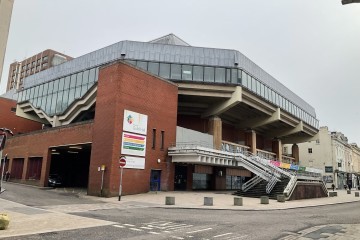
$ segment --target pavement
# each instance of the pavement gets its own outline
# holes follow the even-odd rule
[[[145,208],[149,207],[160,208],[204,209],[242,211],[269,211],[319,206],[337,204],[343,204],[360,201],[360,197],[355,197],[355,190],[348,194],[343,190],[339,190],[337,197],[310,199],[279,202],[270,199],[268,204],[260,204],[260,199],[243,197],[243,206],[234,206],[234,196],[229,192],[151,192],[142,194],[122,196],[119,202],[118,197],[108,198],[100,198],[101,202],[86,204],[77,204],[33,207],[27,206],[0,198],[0,213],[4,213],[8,214],[11,220],[8,230],[0,231],[0,238],[20,236],[50,232],[111,225],[117,224],[113,222],[72,215],[71,213],[108,209]],[[282,240],[299,240],[322,239],[332,240],[353,239],[360,239],[360,224],[339,225],[332,225],[316,226],[282,238]],[[73,190],[74,194],[78,194],[80,198],[100,200],[98,197],[88,196],[83,192],[77,192]],[[175,197],[175,205],[165,205],[165,197]],[[213,206],[204,206],[204,197],[209,197],[213,199]],[[52,191],[65,191],[61,189],[56,189]]]

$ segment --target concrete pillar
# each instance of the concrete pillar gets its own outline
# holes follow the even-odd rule
[[[246,146],[249,146],[250,148],[250,152],[254,154],[255,156],[256,154],[256,132],[254,130],[250,130],[245,132],[246,136],[245,142]]]
[[[296,164],[299,164],[299,148],[297,144],[293,144],[292,147],[292,157],[296,158],[295,159]]]
[[[272,152],[274,152],[275,153],[278,160],[281,161],[282,159],[282,147],[281,140],[279,139],[274,139],[272,143]]]
[[[222,140],[222,123],[221,118],[215,116],[209,119],[209,134],[213,135],[213,140],[214,148],[218,150],[222,149],[221,148]]]
[[[29,159],[30,158],[26,157],[24,159],[23,169],[22,176],[22,180],[26,180],[28,176],[27,177],[28,169],[28,165]]]

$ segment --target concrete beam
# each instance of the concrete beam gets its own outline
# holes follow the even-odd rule
[[[238,86],[237,86],[232,94],[231,98],[219,104],[217,104],[206,111],[206,112],[201,116],[205,118],[211,116],[215,116],[219,115],[224,112],[240,103],[242,100],[242,88]]]
[[[291,129],[283,130],[269,132],[265,135],[268,135],[279,138],[301,132],[304,130],[303,122],[301,120],[300,122],[296,127]]]
[[[301,143],[313,141],[319,140],[319,133],[315,134],[317,135],[311,136],[296,136],[287,138],[283,138],[282,141],[283,144],[288,144]]]
[[[262,118],[255,119],[244,121],[238,124],[237,127],[244,128],[250,128],[254,129],[255,128],[273,123],[281,120],[280,114],[281,112],[280,108],[277,108],[276,110],[271,116]]]

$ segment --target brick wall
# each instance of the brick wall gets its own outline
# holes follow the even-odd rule
[[[42,125],[40,123],[26,119],[16,116],[14,111],[11,111],[16,109],[16,101],[0,97],[0,127],[5,127],[12,130],[15,134],[22,133],[26,133],[37,130],[41,129]]]
[[[28,164],[28,157],[42,157],[42,167],[40,180],[38,184],[44,187],[47,183],[47,178],[49,173],[50,161],[49,146],[55,146],[66,145],[90,142],[92,141],[92,133],[93,123],[91,122],[82,123],[74,124],[63,127],[52,128],[35,132],[28,134],[17,135],[13,137],[8,138],[5,148],[3,152],[8,154],[10,161],[9,169],[11,169],[12,160],[15,158],[24,158],[24,168],[22,180],[24,183],[26,176],[26,172]]]
[[[148,115],[147,135],[145,165],[145,170],[135,169],[124,169],[123,182],[123,194],[134,194],[149,191],[151,169],[161,170],[161,190],[173,190],[174,167],[167,155],[167,149],[170,144],[175,142],[176,136],[177,108],[177,100],[178,94],[176,85],[121,62],[117,62],[101,68],[99,74],[97,98],[94,123],[93,141],[89,176],[89,183],[88,194],[93,195],[99,195],[100,191],[99,186],[101,179],[101,175],[97,172],[97,168],[103,164],[107,167],[104,178],[104,187],[103,192],[105,196],[117,196],[119,189],[119,180],[120,178],[118,161],[120,156],[123,124],[124,109],[147,115]],[[160,150],[160,132],[165,131],[165,143],[164,150]],[[152,135],[153,129],[156,129],[156,147],[152,150]],[[160,159],[160,164],[156,161]]]

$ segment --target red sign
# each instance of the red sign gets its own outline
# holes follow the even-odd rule
[[[121,168],[125,167],[126,165],[126,157],[125,156],[121,156],[119,160],[119,164]]]

